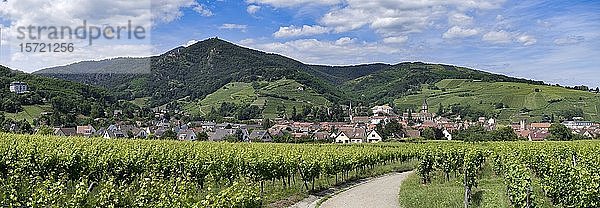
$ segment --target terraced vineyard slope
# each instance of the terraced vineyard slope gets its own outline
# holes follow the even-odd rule
[[[404,109],[408,108],[417,109],[426,98],[432,112],[437,112],[441,103],[445,111],[450,111],[452,106],[458,105],[471,108],[472,111],[481,113],[489,117],[497,116],[499,120],[506,123],[511,122],[516,122],[523,118],[532,121],[539,121],[550,118],[554,115],[555,119],[576,116],[580,116],[593,121],[600,121],[600,95],[584,91],[573,90],[554,86],[509,82],[488,82],[463,79],[446,79],[431,85],[423,85],[418,93],[397,99],[395,103],[399,108]]]
[[[212,108],[218,109],[224,102],[232,103],[238,105],[256,105],[263,109],[263,116],[266,118],[276,118],[278,115],[278,109],[284,108],[287,113],[291,113],[295,106],[297,110],[301,110],[306,106],[328,106],[331,102],[311,88],[307,86],[290,79],[283,79],[270,82],[266,81],[250,83],[236,82],[229,83],[215,92],[210,94],[203,99],[195,102],[190,102],[185,105],[185,109],[194,114],[204,116],[208,114]]]

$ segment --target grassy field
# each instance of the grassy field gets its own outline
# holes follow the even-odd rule
[[[488,82],[480,82],[468,80],[456,80],[450,79],[442,80],[434,85],[440,90],[433,90],[427,85],[423,85],[421,93],[405,97],[396,100],[397,106],[408,107],[417,109],[426,97],[431,111],[436,112],[440,102],[445,107],[455,104],[468,105],[476,109],[486,112],[491,112],[497,116],[500,122],[505,123],[518,121],[523,118],[533,121],[537,121],[541,120],[543,115],[558,115],[561,110],[579,108],[583,110],[585,114],[585,119],[596,121],[600,121],[600,114],[598,110],[600,103],[600,95],[587,92],[567,89],[560,87],[519,83],[499,82],[492,83]],[[495,109],[496,103],[502,103],[508,107],[501,109]],[[524,108],[532,110],[526,114],[520,111]]]
[[[148,102],[151,98],[152,97],[145,97],[141,98],[137,98],[131,101],[130,102],[140,107],[142,107],[146,106]]]
[[[420,183],[420,179],[417,174],[413,174],[402,184],[399,195],[400,204],[404,207],[411,208],[427,208],[431,207],[444,208],[449,208],[464,207],[463,201],[464,193],[463,179],[461,175],[452,178],[446,182],[442,174],[439,171],[434,177],[431,184],[423,185]],[[510,207],[508,199],[506,195],[506,186],[501,178],[496,176],[491,169],[489,164],[483,170],[479,183],[479,187],[473,191],[473,202],[472,207],[485,208]],[[544,195],[538,183],[534,183],[534,194],[537,207],[546,208],[554,207]]]
[[[34,105],[32,106],[23,106],[23,111],[22,111],[18,113],[5,113],[6,117],[11,119],[20,121],[21,120],[26,120],[31,123],[34,119],[38,118],[42,114],[40,113],[51,111],[51,106],[49,105]]]
[[[277,117],[277,106],[281,105],[285,106],[288,113],[292,113],[292,109],[295,105],[297,110],[301,110],[305,105],[320,106],[329,105],[329,101],[313,90],[305,87],[299,83],[293,80],[282,79],[277,81],[269,82],[261,82],[259,90],[255,90],[251,83],[246,83],[236,82],[230,83],[209,95],[204,99],[200,101],[192,103],[188,103],[184,108],[189,112],[193,114],[206,115],[212,107],[219,108],[222,103],[227,102],[238,104],[247,104],[256,105],[264,109],[263,114],[266,118],[273,118]]]
[[[209,95],[204,99],[200,101],[193,103],[188,104],[185,108],[189,112],[193,114],[202,115],[206,115],[210,112],[212,108],[218,109],[222,103],[227,102],[238,104],[248,104],[254,102],[258,97],[253,87],[249,83],[233,82],[224,86],[215,92]]]
[[[259,90],[259,94],[264,100],[264,109],[263,114],[265,118],[277,118],[277,106],[281,105],[285,107],[288,114],[291,114],[294,105],[298,111],[302,110],[304,106],[308,105],[313,106],[326,106],[331,103],[325,98],[311,89],[303,86],[299,83],[293,80],[284,79],[269,83],[269,85]],[[258,104],[263,101],[260,99],[254,104]]]

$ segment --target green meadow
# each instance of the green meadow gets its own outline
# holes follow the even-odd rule
[[[34,105],[32,106],[23,106],[23,111],[22,111],[18,113],[5,113],[6,117],[16,121],[26,120],[32,124],[33,120],[39,118],[42,113],[45,112],[51,112],[53,108],[49,105]]]

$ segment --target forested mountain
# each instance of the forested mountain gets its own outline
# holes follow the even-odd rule
[[[267,53],[242,47],[216,38],[211,38],[186,47],[179,47],[159,56],[137,59],[128,58],[114,59],[95,62],[83,62],[67,66],[45,69],[35,73],[43,75],[106,87],[116,91],[127,93],[130,98],[150,97],[149,102],[150,106],[158,106],[177,100],[192,102],[201,100],[210,94],[229,83],[264,81],[269,82],[284,79],[290,79],[314,90],[332,102],[360,101],[364,106],[376,103],[392,103],[394,99],[413,93],[420,88],[422,84],[435,83],[444,79],[472,79],[493,82],[500,81],[539,84],[543,83],[501,75],[460,67],[439,64],[413,63],[402,63],[394,65],[382,64],[371,64],[352,66],[330,66],[308,65],[280,55]],[[150,60],[150,69],[141,74],[129,74],[123,72],[131,71],[136,72],[145,71],[139,68]]]
[[[37,71],[36,74],[137,74],[148,73],[147,69],[149,69],[150,65],[150,58],[115,58],[113,59],[108,59],[97,61],[84,61],[74,64],[69,65],[50,68]]]
[[[65,67],[46,69],[38,73],[43,75],[71,80],[85,83],[89,83],[112,88],[116,90],[130,93],[130,97],[151,97],[150,105],[155,106],[165,104],[175,100],[185,98],[189,100],[195,100],[200,99],[231,82],[245,82],[278,80],[283,78],[292,79],[317,91],[333,101],[341,100],[345,98],[342,92],[327,81],[317,76],[320,72],[300,62],[278,55],[263,52],[241,47],[215,38],[211,38],[187,47],[179,47],[159,56],[151,57],[151,64],[150,73],[133,75],[112,73],[114,71],[127,71],[123,68],[117,69],[103,68],[103,72],[93,68],[91,73],[63,73],[62,70],[79,71],[91,65],[87,63],[80,63]],[[100,66],[114,65],[105,63]]]
[[[323,78],[333,83],[339,84],[351,80],[374,73],[386,68],[388,68],[393,65],[377,63],[379,64],[370,64],[350,66],[331,66],[311,65],[310,67],[316,70],[321,73]]]

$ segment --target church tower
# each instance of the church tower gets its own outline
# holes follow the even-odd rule
[[[421,112],[424,113],[428,113],[428,104],[426,98],[425,98],[423,102]]]

